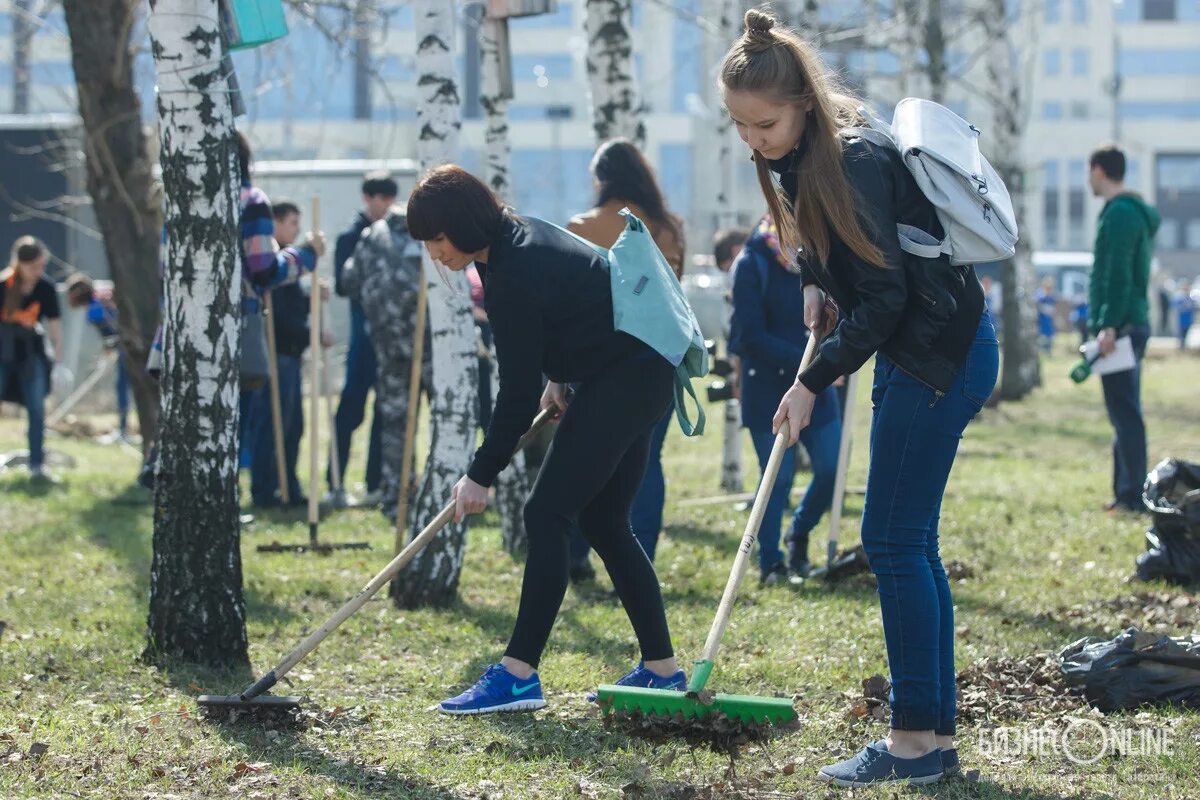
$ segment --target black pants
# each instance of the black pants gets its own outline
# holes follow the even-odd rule
[[[506,655],[537,667],[568,585],[568,539],[572,520],[577,519],[584,536],[602,559],[634,629],[645,661],[672,657],[673,653],[659,585],[652,563],[631,532],[630,507],[645,472],[652,428],[665,412],[672,396],[673,372],[669,363],[648,350],[618,362],[579,386],[560,423],[524,511],[529,544],[518,615]]]

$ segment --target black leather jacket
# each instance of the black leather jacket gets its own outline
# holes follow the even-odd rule
[[[896,232],[897,222],[913,225],[939,238],[944,234],[933,206],[922,193],[896,151],[853,137],[845,139],[843,154],[846,175],[856,195],[855,203],[860,224],[885,257],[883,269],[860,259],[832,231],[828,265],[801,261],[804,285],[817,284],[836,302],[843,316],[836,328],[822,343],[812,363],[797,378],[814,393],[820,393],[841,375],[855,372],[878,350],[940,395],[948,391],[973,342],[985,306],[982,288],[972,266],[951,266],[946,255],[933,261],[902,252]],[[800,150],[770,163],[790,201],[795,199],[796,179],[792,169]]]

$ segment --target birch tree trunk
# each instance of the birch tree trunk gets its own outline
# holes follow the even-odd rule
[[[449,288],[426,253],[423,274],[428,293],[433,378],[430,396],[430,451],[423,480],[414,503],[414,533],[430,522],[449,501],[451,488],[467,471],[475,442],[477,398],[477,356],[468,282],[464,273],[444,272]],[[449,0],[415,0],[412,4],[417,42],[418,105],[418,156],[422,172],[456,157],[461,124],[459,91],[456,83],[453,50],[455,39],[455,4]],[[391,594],[398,607],[446,606],[455,600],[466,543],[467,521],[447,526],[431,543],[392,583]]]
[[[646,132],[641,117],[634,66],[632,35],[632,0],[586,0],[585,30],[587,39],[586,60],[594,131],[597,143],[616,137],[624,137],[633,141],[640,149],[644,148]]]
[[[738,223],[734,198],[735,185],[733,124],[731,118],[721,107],[721,99],[715,88],[718,75],[705,76],[706,89],[712,98],[710,106],[714,111],[716,127],[718,183],[716,205],[716,221],[718,230],[729,228]],[[721,489],[728,493],[741,492],[744,481],[742,455],[741,420],[740,400],[735,399],[725,401],[723,411]],[[742,6],[738,0],[709,0],[709,17],[718,20],[717,45],[719,52],[712,62],[714,70],[718,70],[724,50],[737,38],[737,24],[741,18],[738,12]],[[732,292],[732,275],[727,285]],[[724,330],[726,345],[728,340],[728,330]]]
[[[167,233],[162,390],[162,431],[157,474],[146,659],[159,662],[172,659],[235,667],[248,665],[239,534],[237,447],[240,335],[240,275],[236,227],[238,214],[236,153],[232,110],[222,69],[217,3],[212,0],[151,0],[150,34],[157,73],[163,181],[167,200]]]
[[[480,101],[486,116],[485,134],[486,166],[485,182],[503,201],[511,196],[510,169],[511,142],[507,117],[508,100],[502,95],[500,71],[500,41],[497,31],[502,22],[486,17],[480,24],[481,87]],[[517,453],[510,464],[498,477],[496,485],[496,508],[500,521],[502,545],[514,556],[526,551],[527,537],[524,525],[523,508],[532,484],[523,453]],[[494,345],[490,349],[492,399],[496,398],[500,387]]]
[[[12,11],[10,15],[12,48],[12,90],[11,113],[16,114],[29,114],[30,87],[31,79],[30,69],[32,44],[35,26],[34,24],[32,0],[13,0]]]
[[[511,196],[510,172],[511,142],[507,117],[508,101],[502,92],[499,26],[505,22],[487,17],[480,22],[481,91],[480,101],[485,113],[486,123],[485,127],[486,183],[501,199]]]
[[[101,232],[115,290],[121,347],[125,353],[143,441],[143,453],[148,452],[158,431],[159,386],[143,369],[158,325],[160,286],[158,268],[162,219],[161,203],[154,186],[153,167],[140,117],[140,102],[134,87],[132,69],[134,56],[130,35],[137,17],[144,7],[139,0],[64,0],[63,7],[69,35],[81,118],[88,134],[85,141],[88,190]]]
[[[1025,99],[1022,92],[1019,64],[1019,49],[1014,39],[1014,23],[1007,18],[1006,0],[982,0],[979,13],[983,35],[989,44],[985,64],[987,93],[992,105],[992,161],[1010,191],[1016,217],[1020,221],[1025,220],[1024,167],[1022,161]],[[1004,262],[1001,267],[1003,299],[1002,310],[1002,365],[999,389],[1000,400],[1020,400],[1040,384],[1040,359],[1037,347],[1037,327],[1033,291],[1035,283],[1028,241],[1022,236],[1015,257]]]

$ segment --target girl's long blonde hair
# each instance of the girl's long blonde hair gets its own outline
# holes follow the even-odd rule
[[[759,182],[786,247],[802,250],[810,261],[827,264],[833,231],[857,256],[877,266],[883,266],[883,255],[860,225],[855,210],[856,198],[844,172],[841,129],[861,124],[858,99],[840,91],[824,67],[815,49],[793,32],[778,26],[774,17],[766,11],[751,9],[744,14],[745,31],[724,57],[719,78],[722,90],[761,94],[776,102],[811,106],[798,147],[802,153],[793,166],[797,180],[796,199],[790,205],[773,181],[767,160],[756,150],[753,155]]]
[[[17,239],[12,246],[8,263],[5,269],[0,272],[0,284],[6,284],[16,273],[18,263],[25,262],[33,262],[47,254],[46,246],[36,237],[26,235]],[[3,314],[6,319],[18,309],[22,300],[22,296],[19,288],[14,286],[13,290],[5,291]]]

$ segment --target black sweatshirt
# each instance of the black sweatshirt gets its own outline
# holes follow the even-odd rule
[[[582,382],[616,361],[645,348],[638,340],[614,329],[610,276],[607,264],[592,249],[569,234],[541,220],[506,216],[489,248],[488,262],[476,264],[484,286],[484,304],[491,324],[499,368],[500,389],[487,433],[467,474],[478,485],[488,487],[509,462],[516,446],[536,415],[543,388],[543,375],[558,383]]]
[[[293,282],[271,289],[272,299],[273,321],[277,351],[280,356],[301,357],[310,344],[310,328],[309,324],[310,306],[310,298],[302,289],[298,283]]]

